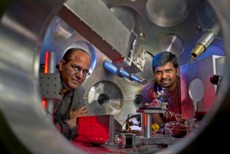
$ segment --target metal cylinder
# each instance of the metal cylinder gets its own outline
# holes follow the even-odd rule
[[[151,114],[149,113],[142,113],[142,128],[144,135],[144,137],[149,138],[151,137]]]
[[[106,61],[105,61],[103,63],[103,67],[109,72],[115,75],[115,73],[116,75],[118,70],[117,67],[112,64],[112,62]]]
[[[206,51],[206,50],[213,41],[215,37],[218,33],[220,29],[219,23],[217,22],[215,23],[214,23],[210,29],[205,33],[204,34],[197,42],[195,47],[193,49],[191,53],[191,55],[194,59],[195,58],[199,57],[202,53]]]
[[[55,52],[49,52],[48,66],[49,70],[48,68],[48,73],[55,73],[56,69],[56,56]]]

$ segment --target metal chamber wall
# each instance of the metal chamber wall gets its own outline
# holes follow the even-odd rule
[[[50,120],[41,105],[41,97],[39,91],[38,73],[41,57],[40,57],[47,27],[50,22],[55,16],[64,2],[63,0],[55,1],[37,1],[33,0],[29,1],[23,0],[16,1],[12,0],[6,4],[1,15],[0,32],[0,112],[1,125],[0,138],[1,147],[6,151],[10,153],[86,153],[73,146],[67,141],[63,137],[50,122]],[[228,144],[221,141],[223,136],[230,137],[228,121],[230,117],[229,94],[230,93],[229,72],[228,66],[230,66],[229,55],[230,57],[230,32],[229,28],[230,24],[230,15],[229,10],[230,2],[223,0],[208,0],[213,8],[221,25],[222,34],[225,43],[224,47],[226,58],[226,66],[223,81],[215,100],[215,102],[210,111],[204,119],[204,125],[192,135],[187,137],[177,144],[163,151],[167,153],[195,153],[206,152],[206,149],[215,148],[219,150],[228,150]],[[127,93],[130,95],[124,95],[132,97],[139,90],[138,88],[132,93]],[[119,83],[118,79],[111,76],[110,80],[114,82]],[[182,63],[186,63],[189,59],[180,57]],[[101,84],[108,83],[117,90],[113,83],[106,81]],[[87,86],[90,82],[86,84],[88,92],[92,91],[91,86]],[[214,138],[220,142],[217,143],[210,139],[210,137]],[[108,79],[99,75],[101,81]],[[101,86],[95,83],[95,85],[91,83],[96,88]],[[127,94],[125,88],[121,93]],[[98,68],[97,72],[103,71]],[[88,100],[88,95],[84,97]],[[131,85],[131,87],[136,85]]]

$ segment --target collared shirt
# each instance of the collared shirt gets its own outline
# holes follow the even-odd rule
[[[73,111],[77,110],[81,107],[85,105],[83,97],[84,93],[84,88],[81,86],[78,87],[78,88],[70,90],[71,91],[66,92],[61,101],[58,101],[54,103],[54,114],[53,112],[54,121],[55,125],[58,129],[64,136],[68,138],[72,138],[76,137],[77,133],[77,128],[70,129],[66,121],[69,120],[70,112]]]

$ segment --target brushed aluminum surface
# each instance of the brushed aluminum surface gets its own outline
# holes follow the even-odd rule
[[[22,0],[18,1],[11,1],[4,12],[1,16],[0,31],[0,62],[0,88],[1,92],[0,96],[1,124],[1,143],[11,152],[15,152],[42,153],[85,153],[78,148],[73,148],[56,130],[51,124],[41,105],[41,100],[38,88],[38,72],[39,58],[40,47],[45,44],[52,44],[52,46],[59,46],[56,51],[61,48],[61,53],[69,44],[74,42],[75,38],[67,34],[66,37],[59,37],[67,43],[43,41],[47,24],[64,1],[34,1],[27,1]],[[228,150],[228,142],[215,142],[210,140],[210,136],[220,141],[222,141],[222,135],[216,133],[220,126],[224,126],[224,130],[229,130],[228,121],[230,117],[229,97],[230,93],[229,72],[228,66],[230,66],[229,55],[230,57],[230,31],[229,27],[230,23],[230,14],[229,12],[230,2],[225,0],[192,1],[188,1],[188,5],[192,11],[190,11],[189,18],[186,19],[177,26],[165,28],[159,27],[150,22],[143,10],[146,0],[126,1],[123,0],[109,1],[104,0],[109,7],[126,6],[133,9],[135,13],[136,23],[142,37],[140,41],[142,46],[152,53],[155,54],[159,52],[159,41],[162,36],[172,32],[178,34],[182,39],[185,44],[184,50],[179,57],[181,64],[186,64],[189,60],[190,52],[193,47],[204,31],[209,25],[212,18],[204,18],[203,11],[212,15],[212,10],[201,7],[200,6],[206,3],[210,3],[220,23],[222,34],[225,44],[223,45],[221,38],[216,38],[213,43],[217,43],[226,55],[226,59],[223,74],[223,79],[218,93],[210,110],[203,120],[200,129],[168,148],[158,153],[206,153],[207,149],[214,148],[219,150],[220,152]],[[132,105],[134,97],[139,91],[141,87],[135,83],[129,82],[125,82],[120,78],[107,73],[102,70],[102,61],[98,60],[96,70],[87,80],[86,87],[86,94],[95,83],[106,80],[116,83],[120,88],[125,97],[121,117],[126,117],[126,110],[133,114],[136,110],[136,106]],[[224,136],[229,137],[229,132],[225,131]],[[97,54],[101,58],[107,58],[103,55]],[[208,50],[204,54],[212,53],[212,51]],[[21,148],[15,149],[15,143]],[[144,74],[149,74],[145,70]],[[62,47],[63,43],[66,46]],[[8,135],[12,136],[9,139]],[[138,23],[145,23],[143,25]]]

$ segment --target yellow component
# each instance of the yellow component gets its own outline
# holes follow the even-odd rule
[[[156,122],[152,124],[151,127],[154,132],[158,132],[160,128],[159,124],[157,124]]]

